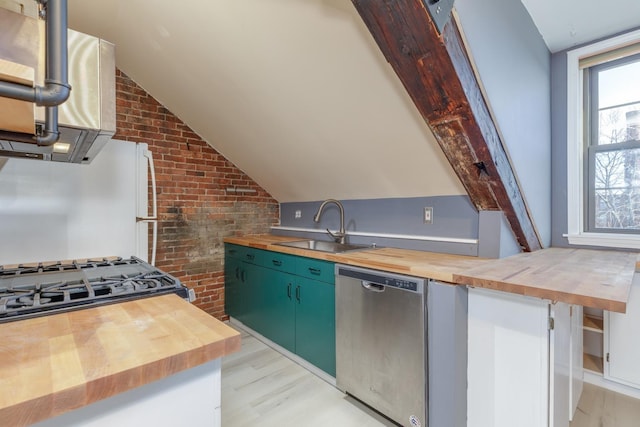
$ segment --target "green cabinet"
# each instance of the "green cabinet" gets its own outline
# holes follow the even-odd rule
[[[225,279],[225,311],[229,316],[238,317],[239,307],[240,302],[238,294],[240,277],[241,261],[226,255],[224,269]]]
[[[234,245],[225,244],[225,308],[228,314],[262,335],[286,349],[298,355],[331,375],[335,376],[335,307],[334,264],[330,262]]]
[[[264,336],[293,353],[296,353],[295,329],[296,315],[295,296],[296,276],[280,271],[266,269],[267,271],[264,277],[264,281],[262,301],[265,316],[263,326],[263,331],[260,331]]]
[[[296,290],[296,305],[295,334],[296,354],[335,377],[335,290],[333,284],[306,278],[299,278]]]
[[[296,313],[295,335],[296,347],[296,354],[335,377],[335,282],[334,263],[325,261],[301,257],[297,257],[295,273],[297,277],[295,293]]]
[[[259,292],[261,288],[263,271],[261,264],[263,254],[262,250],[227,244],[225,248],[225,309],[227,314],[254,328],[259,322],[260,318],[259,313],[260,304]]]

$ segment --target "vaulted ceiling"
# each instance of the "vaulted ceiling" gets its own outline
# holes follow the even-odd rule
[[[379,50],[349,0],[193,0],[178,2],[70,0],[69,5],[70,27],[116,43],[117,65],[199,134],[215,148],[247,173],[280,202],[318,200],[331,197],[345,199],[461,194],[465,192],[401,84]]]
[[[614,0],[606,2],[595,0],[521,0],[529,12],[551,52],[555,52],[640,26],[640,3],[636,0]]]
[[[251,176],[280,202],[321,200],[330,197],[346,199],[466,194],[465,190],[444,157],[434,138],[349,0],[186,0],[178,2],[142,0],[69,0],[69,24],[71,28],[109,40],[116,44],[116,65],[155,97],[220,152]],[[564,26],[582,10],[583,0],[564,1],[575,9],[554,14],[554,20],[546,18],[538,2],[556,8],[555,2],[524,0],[531,8],[533,17],[549,46],[565,46],[568,37],[560,30],[562,40],[544,25]],[[634,7],[635,0],[614,0]],[[588,32],[579,27],[580,37]],[[609,1],[608,9],[617,10]]]

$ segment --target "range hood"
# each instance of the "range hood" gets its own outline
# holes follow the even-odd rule
[[[58,106],[58,123],[60,134],[58,142],[51,146],[37,146],[25,132],[25,122],[32,126],[27,126],[32,134],[40,134],[45,122],[45,107],[39,107],[29,103],[27,107],[19,101],[2,98],[0,104],[0,115],[11,118],[11,123],[20,124],[14,129],[5,127],[0,134],[0,157],[13,157],[75,163],[89,163],[115,133],[115,48],[112,43],[69,29],[67,33],[68,41],[68,81],[72,88],[68,100]],[[0,34],[0,79],[19,81],[9,78],[20,70],[21,84],[29,84],[29,69],[33,67],[33,84],[42,85],[45,73],[44,24],[41,20],[19,14],[0,7],[0,25],[4,35]],[[35,37],[38,41],[35,64],[29,64],[25,54],[25,39],[29,40]],[[21,35],[10,35],[3,29],[14,27]]]

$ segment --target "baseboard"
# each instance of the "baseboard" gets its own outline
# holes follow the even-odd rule
[[[618,383],[617,382],[605,379],[603,375],[599,373],[587,370],[584,370],[584,382],[612,391],[629,396],[636,399],[640,399],[640,389],[638,389]]]
[[[283,355],[298,364],[329,384],[335,387],[336,385],[336,379],[309,362],[277,344],[250,328],[238,320],[232,317],[229,317],[229,323],[235,327],[244,331]]]

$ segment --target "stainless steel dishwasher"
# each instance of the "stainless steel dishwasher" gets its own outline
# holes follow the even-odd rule
[[[457,427],[466,425],[467,305],[467,292],[465,287],[446,284],[415,277],[375,270],[336,264],[336,384],[338,388],[403,426],[414,427]]]

